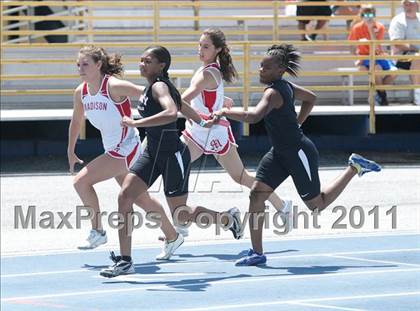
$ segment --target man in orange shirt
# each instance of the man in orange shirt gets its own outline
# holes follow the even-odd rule
[[[362,21],[354,25],[351,30],[348,40],[357,40],[361,41],[376,40],[384,40],[385,29],[384,25],[375,20],[376,10],[372,5],[363,5],[360,10],[360,14]],[[390,60],[382,59],[377,59],[375,63],[375,70],[394,70],[396,69],[394,65]],[[382,85],[391,84],[394,80],[396,76],[390,75],[380,76],[382,75],[375,75],[375,81],[376,85]],[[369,45],[358,45],[356,49],[353,45],[352,48],[352,52],[357,55],[369,55],[370,53]],[[388,102],[386,92],[382,90],[377,90],[377,95],[374,100],[381,105],[388,105]],[[356,61],[356,66],[359,66],[359,70],[364,71],[369,71],[369,60],[360,60]],[[380,45],[376,46],[375,55],[383,55],[385,54]]]

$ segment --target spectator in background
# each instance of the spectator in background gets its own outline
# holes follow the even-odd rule
[[[331,16],[332,12],[330,6],[297,6],[297,10],[296,15],[299,16]],[[306,30],[306,25],[310,23],[310,20],[298,20],[298,30]],[[317,35],[318,34],[314,33],[309,35],[302,34],[302,41],[311,41],[316,39]],[[314,29],[317,30],[321,29],[327,24],[328,20],[316,20],[316,24]],[[310,3],[310,1],[315,2],[328,2],[325,0],[302,0]]]
[[[404,12],[397,15],[392,19],[389,30],[389,35],[391,40],[420,40],[420,21],[419,4],[418,0],[403,0],[401,1]],[[420,44],[398,44],[393,47],[393,54],[412,55],[419,55]],[[397,62],[396,66],[398,69],[409,70],[420,70],[420,59],[413,60],[407,59],[402,59]],[[416,105],[420,105],[420,89],[414,89],[414,102]],[[415,74],[410,77],[413,84],[420,84],[420,74]]]
[[[347,30],[350,30],[353,22],[357,17],[360,9],[360,5],[354,6],[338,6],[338,5],[332,7],[332,11],[333,15],[338,16],[344,16],[342,15],[349,16],[354,16],[354,18],[346,21]],[[353,1],[351,2],[361,1],[359,0],[346,0],[346,1],[347,2]],[[338,1],[342,1],[343,3],[344,0],[336,0]]]
[[[362,20],[354,25],[351,30],[348,39],[353,40],[365,41],[372,40],[384,40],[385,26],[375,20],[376,10],[372,5],[362,5],[360,12],[360,16]],[[395,70],[395,66],[391,61],[384,59],[376,59],[375,66],[375,70]],[[384,85],[391,84],[396,77],[392,75],[375,75],[375,81],[376,85]],[[357,55],[370,55],[370,50],[368,45],[358,45],[356,49],[353,45],[351,48],[353,53]],[[388,105],[388,101],[386,91],[382,90],[377,90],[377,94],[375,97],[375,101],[381,105]],[[369,60],[358,60],[356,63],[360,70],[365,71],[369,71]],[[377,44],[375,52],[375,55],[383,55],[385,54],[381,46]]]

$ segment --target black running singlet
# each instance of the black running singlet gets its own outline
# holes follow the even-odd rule
[[[280,151],[286,149],[295,148],[299,146],[303,136],[303,133],[298,124],[296,111],[295,111],[293,86],[287,81],[283,79],[279,79],[266,87],[276,89],[281,94],[284,103],[280,108],[271,110],[264,118],[266,129],[275,150]]]
[[[162,151],[168,151],[173,152],[181,150],[183,147],[179,137],[176,121],[167,124],[150,127],[146,127],[145,129],[147,137],[147,147],[152,154]],[[154,83],[161,81],[167,84],[171,95],[178,107],[180,107],[180,103],[178,103],[175,94],[175,88],[171,83],[165,79],[158,78],[158,79],[146,88],[143,95],[140,99],[140,102],[137,108],[142,118],[150,117],[159,113],[164,110],[163,109],[159,102],[155,101],[152,95],[152,87]]]

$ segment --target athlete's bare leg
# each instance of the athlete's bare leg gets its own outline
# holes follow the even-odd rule
[[[121,190],[118,197],[118,211],[123,218],[122,226],[118,232],[119,236],[120,252],[121,256],[131,256],[131,252],[132,228],[129,224],[128,218],[130,214],[133,210],[132,205],[136,199],[140,197],[142,194],[146,193],[148,188],[146,184],[137,176],[135,174],[129,173],[125,178],[121,187]]]
[[[162,206],[156,198],[151,197],[147,191],[135,199],[134,203],[141,208],[147,213],[156,213],[160,215],[160,227],[165,236],[166,240],[172,240],[176,238],[176,233],[174,228],[172,224],[166,214]],[[122,187],[124,179],[128,173],[128,170],[127,173],[116,177],[115,178],[119,185]]]
[[[222,155],[216,155],[215,158],[220,164],[228,173],[234,181],[250,189],[251,189],[254,183],[255,179],[244,167],[243,163],[239,156],[236,145],[231,145],[229,150],[226,154]],[[270,202],[277,210],[281,210],[283,208],[284,204],[280,197],[273,191],[268,198]]]
[[[316,210],[321,211],[329,205],[336,200],[336,199],[342,192],[348,184],[357,173],[356,169],[350,166],[348,166],[335,180],[326,186],[321,188],[321,193],[316,197],[310,200],[304,201],[304,202],[310,210]]]
[[[186,144],[189,150],[191,158],[191,164],[203,155],[203,151],[189,138],[182,135],[180,138],[183,143]],[[188,122],[187,120],[186,122]]]
[[[85,207],[90,207],[93,211],[93,216],[91,221],[93,230],[94,229],[102,232],[102,226],[99,215],[100,211],[98,197],[93,186],[97,183],[107,180],[127,172],[126,164],[124,159],[116,159],[107,154],[102,154],[86,165],[74,178],[73,184],[75,189],[82,201]]]
[[[264,226],[265,207],[264,203],[270,195],[274,190],[270,187],[264,183],[259,181],[255,181],[251,189],[250,197],[249,212],[250,213],[249,218],[250,233],[251,237],[252,247],[254,251],[260,254],[264,253],[263,252],[262,239],[263,226]]]
[[[228,225],[228,217],[221,217],[221,213],[206,208],[201,206],[191,207],[187,206],[186,203],[188,198],[188,194],[184,195],[175,197],[166,197],[167,202],[170,209],[172,213],[172,215],[176,217],[175,221],[181,224],[192,222],[196,222],[198,217],[201,213],[205,213],[208,217],[201,219],[207,223],[205,224],[216,224],[219,218],[222,225]],[[182,208],[182,210],[177,210],[178,208]]]

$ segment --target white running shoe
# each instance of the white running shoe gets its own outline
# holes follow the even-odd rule
[[[181,234],[184,238],[189,236],[189,230],[188,226],[178,225],[174,225],[174,227],[177,233]]]
[[[107,243],[107,238],[106,231],[104,231],[101,233],[94,229],[92,229],[87,239],[86,238],[87,243],[84,245],[78,247],[80,250],[84,250],[93,249],[103,244]]]
[[[135,273],[135,271],[134,266],[132,261],[128,262],[129,261],[122,260],[121,256],[115,256],[114,252],[111,252],[111,259],[114,263],[114,264],[107,268],[101,270],[100,274],[101,276],[110,278],[115,277],[121,275],[131,274]]]
[[[287,199],[283,200],[284,204],[283,208],[280,211],[279,209],[280,216],[284,224],[287,231],[287,233],[289,233],[293,230],[294,226],[293,206],[292,201],[293,200],[285,200]]]
[[[170,258],[179,247],[183,244],[184,240],[182,234],[178,233],[176,239],[172,241],[169,241],[165,240],[163,248],[161,253],[157,256],[156,255],[156,260],[169,260]]]
[[[231,226],[229,229],[232,233],[235,239],[240,239],[242,238],[244,234],[243,229],[241,226],[241,214],[238,208],[235,207],[230,209],[226,212],[229,213],[232,217],[233,221]]]

